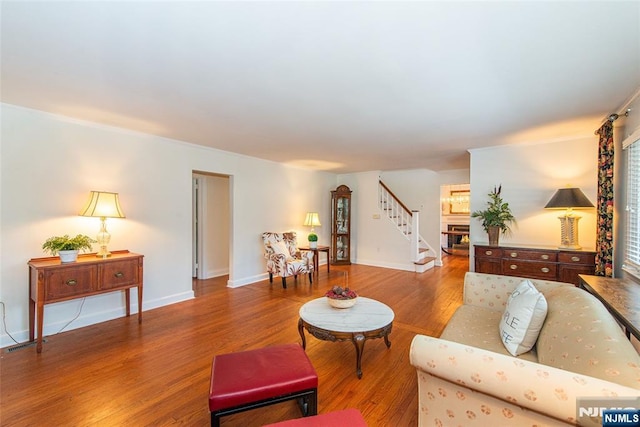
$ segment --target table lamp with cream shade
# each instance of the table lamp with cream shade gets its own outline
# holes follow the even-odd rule
[[[84,208],[80,211],[79,215],[89,217],[99,217],[101,220],[101,227],[96,239],[100,246],[100,250],[95,256],[105,258],[112,254],[106,249],[111,237],[106,228],[106,218],[126,218],[120,206],[118,193],[98,191],[91,191],[89,198]]]
[[[315,232],[314,226],[321,226],[319,219],[319,214],[316,212],[307,212],[303,225],[306,226],[310,226],[311,228],[310,234],[308,235],[309,245],[310,248],[317,248],[317,240],[318,238]]]
[[[574,214],[573,209],[593,208],[594,206],[582,191],[581,189],[573,187],[558,189],[546,205],[544,209],[565,209],[565,214],[557,218],[561,221],[561,244],[557,248],[564,249],[568,249],[579,250],[581,247],[578,242],[578,222],[581,217]]]

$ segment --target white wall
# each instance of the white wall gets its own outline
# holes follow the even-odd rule
[[[27,260],[44,255],[40,247],[48,236],[69,233],[96,234],[100,225],[97,219],[76,216],[91,190],[118,191],[126,219],[108,219],[108,228],[112,235],[109,249],[126,249],[145,255],[143,309],[147,310],[192,297],[191,273],[192,213],[191,198],[192,170],[218,173],[231,176],[233,217],[231,224],[230,286],[242,285],[266,278],[261,237],[262,231],[295,230],[303,237],[309,232],[302,225],[305,212],[313,210],[328,218],[329,210],[329,191],[335,187],[337,175],[301,169],[163,138],[106,127],[9,105],[2,104],[0,196],[1,209],[0,224],[0,300],[5,303],[7,328],[12,335],[22,341],[27,339],[28,319]],[[125,314],[121,292],[87,298],[80,316],[68,329],[107,320]],[[54,333],[75,315],[80,305],[80,299],[45,306],[45,334]],[[328,226],[317,229],[321,239],[329,240]],[[12,344],[3,332],[0,346]]]
[[[470,184],[470,169],[458,169],[454,170],[444,171],[438,172],[439,182],[440,186],[445,185],[466,184]]]
[[[595,205],[597,192],[597,136],[593,137],[545,143],[511,146],[503,146],[471,150],[471,211],[485,209],[488,198],[487,194],[496,186],[502,184],[502,194],[504,201],[508,202],[517,221],[517,227],[513,227],[512,236],[500,236],[500,243],[538,245],[556,247],[560,244],[560,222],[557,218],[561,212],[554,210],[545,210],[544,207],[557,189],[570,185],[581,188],[585,194]],[[594,250],[596,237],[596,209],[573,211],[582,217],[579,223],[579,243],[586,249]],[[470,238],[472,243],[487,242],[488,238],[479,220],[472,218],[470,226]]]

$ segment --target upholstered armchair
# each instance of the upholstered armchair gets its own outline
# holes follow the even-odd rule
[[[313,257],[314,253],[311,251],[299,251],[297,247],[297,238],[295,232],[276,233],[272,232],[266,232],[262,234],[265,251],[264,256],[267,261],[267,269],[269,273],[269,279],[272,284],[274,275],[282,276],[282,285],[286,290],[286,278],[293,275],[296,280],[298,274],[309,274],[309,283],[312,283],[312,277],[314,269]]]

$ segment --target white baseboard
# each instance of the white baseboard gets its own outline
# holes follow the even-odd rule
[[[205,279],[208,279],[227,275],[229,274],[229,270],[230,269],[227,268],[223,269],[215,269],[207,271]]]
[[[256,275],[237,280],[228,280],[227,286],[231,288],[235,288],[247,285],[261,281],[266,280],[270,277],[268,273],[264,273],[262,274]]]

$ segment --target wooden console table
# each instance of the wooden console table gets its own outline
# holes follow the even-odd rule
[[[113,251],[111,256],[107,258],[97,258],[95,254],[85,254],[79,256],[77,262],[61,264],[59,257],[35,258],[28,261],[30,282],[29,291],[29,335],[30,341],[37,339],[36,349],[39,354],[42,350],[44,305],[52,303],[120,290],[125,292],[126,315],[130,317],[130,289],[137,286],[138,306],[138,323],[142,322],[143,260],[143,255],[137,254],[126,251]],[[36,318],[37,320],[37,336],[35,336]]]
[[[584,250],[564,250],[550,247],[513,245],[507,246],[494,246],[474,244],[475,271],[481,273],[498,274],[572,283],[578,287],[579,283],[578,274],[595,274],[595,252]]]
[[[627,339],[632,335],[640,341],[640,284],[636,283],[629,279],[617,279],[591,275],[583,275],[579,275],[580,283],[580,287],[592,294],[599,299],[616,319],[620,323],[624,326]]]

